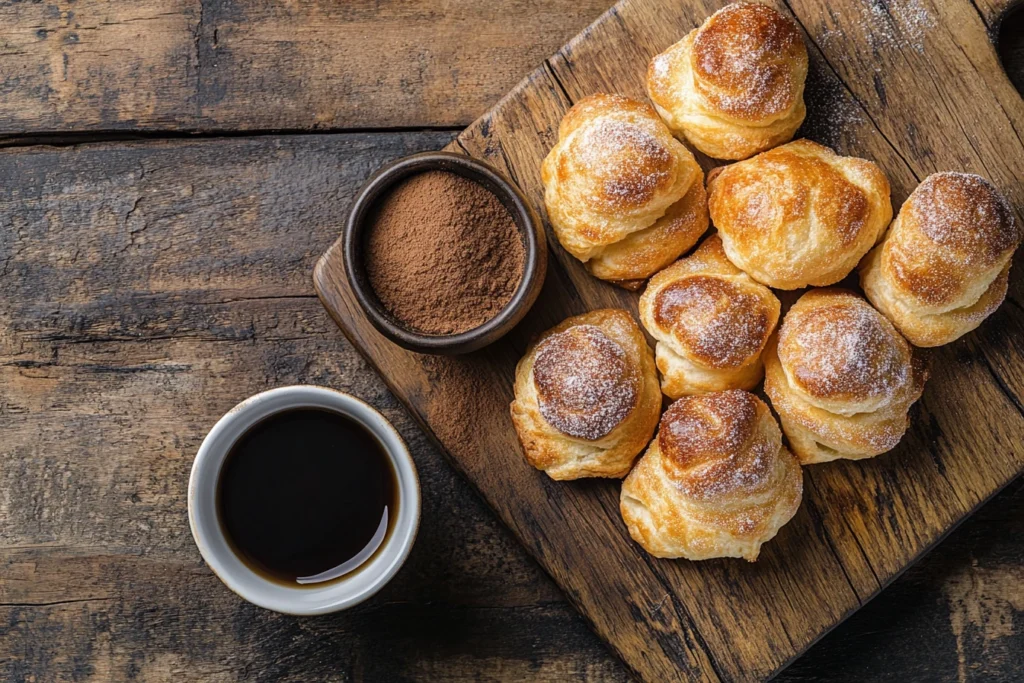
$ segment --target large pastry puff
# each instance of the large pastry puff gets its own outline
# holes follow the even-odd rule
[[[634,460],[647,444],[657,425],[662,402],[653,355],[640,328],[627,311],[616,309],[604,309],[569,318],[540,336],[516,366],[515,399],[511,405],[512,419],[527,460],[556,480],[596,477],[621,478],[628,473]]]
[[[786,290],[834,284],[850,273],[861,259],[882,236],[892,217],[889,183],[880,168],[870,161],[837,155],[827,147],[802,139],[763,153],[751,159],[718,169],[709,176],[709,207],[712,220],[722,238],[725,251],[731,261],[758,281],[771,287]]]
[[[756,282],[733,265],[726,257],[719,236],[711,235],[694,253],[663,270],[652,278],[640,300],[640,318],[645,328],[656,340],[656,363],[661,372],[663,393],[674,399],[687,395],[734,389],[752,389],[764,375],[761,353],[779,318],[780,302],[768,288]]]
[[[861,284],[867,296],[877,309],[887,316],[911,343],[922,348],[947,344],[974,329],[1000,305],[1006,295],[1012,255],[1021,241],[1021,234],[1007,201],[987,180],[975,175],[948,172],[930,175],[906,200],[882,243],[869,254],[860,267]]]
[[[761,4],[740,2],[728,5],[711,16],[696,30],[651,61],[647,77],[648,93],[656,108],[673,132],[686,138],[695,147],[713,158],[734,160],[743,159],[790,140],[803,121],[806,113],[803,94],[808,65],[806,46],[796,24],[773,9]]]
[[[581,100],[564,117],[559,128],[559,140],[543,162],[542,171],[547,215],[563,248],[586,264],[593,275],[631,289],[638,289],[645,279],[677,258],[695,244],[708,225],[707,204],[702,171],[690,152],[676,140],[649,105],[616,95],[597,94]]]
[[[738,557],[756,561],[762,544],[773,538],[781,527],[795,515],[802,497],[802,471],[796,459],[782,444],[782,435],[767,406],[755,396],[741,389],[682,398],[671,405],[663,416],[657,437],[623,483],[619,508],[631,536],[650,553],[658,557],[697,560],[725,557]]]
[[[873,309],[867,301],[849,291],[834,288],[808,291],[795,303],[785,317],[777,335],[771,339],[765,352],[765,391],[778,414],[792,450],[804,465],[840,459],[864,459],[886,452],[897,445],[909,425],[908,409],[921,396],[927,375],[924,365],[912,355],[912,348],[887,319]]]

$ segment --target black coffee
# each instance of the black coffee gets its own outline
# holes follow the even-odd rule
[[[313,408],[300,408],[277,413],[252,426],[232,447],[219,474],[217,504],[221,526],[232,548],[252,569],[271,579],[290,584],[319,584],[347,574],[367,562],[384,542],[397,514],[397,481],[390,460],[377,439],[358,423],[335,412]]]

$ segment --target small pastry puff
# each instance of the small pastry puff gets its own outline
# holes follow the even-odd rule
[[[773,288],[787,290],[834,284],[844,278],[881,238],[892,217],[889,182],[878,166],[864,159],[839,156],[828,148],[803,138],[715,171],[708,177],[709,209],[729,260],[759,282]]]
[[[767,406],[757,397],[741,389],[681,398],[664,413],[657,436],[622,485],[619,507],[631,536],[653,556],[699,560],[722,557],[738,557],[755,562],[762,544],[770,540],[795,515],[802,498],[802,471],[795,457],[783,446],[781,432]]]
[[[1006,295],[1012,256],[1021,240],[1021,231],[1005,198],[986,180],[976,175],[945,172],[929,175],[907,199],[881,244],[865,258],[860,267],[861,284],[870,302],[891,321],[913,345],[931,347],[946,344],[973,330],[1001,304]]]
[[[621,478],[628,473],[634,460],[647,444],[657,425],[662,401],[653,355],[640,328],[627,310],[603,309],[570,318],[541,335],[528,349],[516,367],[515,398],[511,405],[512,420],[526,457],[530,464],[557,480],[597,477]]]
[[[561,245],[576,258],[584,262],[592,275],[630,289],[638,289],[645,280],[693,246],[708,227],[707,203],[702,171],[691,153],[675,139],[650,105],[617,95],[598,94],[584,98],[569,110],[559,126],[559,139],[542,164],[542,174],[548,218]]]
[[[785,316],[777,334],[769,342],[764,355],[766,393],[779,417],[790,446],[803,465],[841,459],[861,459],[875,456],[896,447],[909,425],[908,409],[921,396],[928,372],[919,358],[914,357],[912,348],[893,326],[864,299],[845,289],[814,289],[801,296]]]
[[[673,399],[688,395],[732,389],[752,389],[763,377],[761,353],[779,318],[780,302],[768,288],[756,282],[733,265],[726,257],[719,236],[712,235],[692,254],[661,271],[652,278],[640,300],[639,309],[642,324],[656,340],[656,363],[661,373],[663,393]]]
[[[808,55],[802,36],[795,23],[770,7],[755,3],[737,2],[720,9],[686,37],[652,60],[647,75],[648,93],[657,110],[673,132],[707,155],[718,159],[739,160],[789,141],[803,122],[806,112],[803,95],[808,66]]]

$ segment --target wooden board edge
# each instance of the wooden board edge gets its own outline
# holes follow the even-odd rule
[[[335,307],[329,303],[331,297],[327,289],[330,285],[325,274],[330,262],[336,259],[342,241],[340,237],[318,260],[314,269],[314,288],[321,302],[344,336],[353,346],[357,352],[382,379],[389,390],[432,444],[495,516],[524,548],[528,545],[494,511],[483,493],[444,446],[430,427],[392,384],[388,376],[378,365],[346,322],[338,317]],[[823,630],[768,675],[767,681],[775,678],[854,614],[880,595],[906,572],[934,550],[966,521],[1008,486],[1024,476],[1023,468],[1000,484],[969,510],[959,517],[895,573],[882,582],[880,586],[857,605],[852,607],[831,625]],[[596,625],[570,594],[563,589],[557,578],[542,561],[534,557],[541,569],[556,585],[594,634],[612,651],[635,680],[643,680],[640,672],[630,666],[625,658],[612,642],[602,637]],[[705,651],[707,657],[712,658],[712,653]]]
[[[771,674],[768,680],[772,680],[838,627],[884,592],[908,570],[916,565],[940,545],[965,522],[1009,486],[1019,479],[1024,478],[1024,467],[992,491],[969,510],[959,517],[938,535],[934,540],[921,550],[909,561],[891,576],[882,582],[881,586],[858,605],[845,614],[831,626],[823,631],[813,639],[802,649]]]

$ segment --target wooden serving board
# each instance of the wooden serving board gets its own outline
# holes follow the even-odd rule
[[[571,315],[612,305],[636,311],[637,296],[597,281],[559,246],[549,229],[550,267],[544,290],[528,317],[503,341],[472,355],[452,359],[408,353],[384,339],[367,323],[345,283],[339,244],[327,252],[315,271],[316,289],[337,322],[427,431],[638,677],[648,680],[752,680],[768,678],[879,591],[1024,467],[1024,309],[1021,302],[1021,266],[1014,269],[1007,303],[976,332],[933,352],[933,376],[912,413],[912,426],[900,446],[890,454],[859,463],[839,462],[805,468],[805,501],[798,514],[763,551],[755,565],[737,560],[694,562],[652,559],[629,539],[618,512],[619,482],[603,480],[557,483],[529,467],[522,456],[509,417],[514,367],[531,337]],[[1019,210],[1024,204],[1024,103],[1003,72],[989,37],[1003,8],[997,0],[839,0],[794,0],[777,8],[796,18],[807,33],[811,64],[807,95],[809,116],[802,135],[880,164],[891,180],[896,209],[925,175],[938,170],[974,171],[991,179]],[[454,142],[451,148],[488,161],[515,180],[543,215],[540,163],[554,142],[559,120],[574,101],[599,90],[644,97],[643,80],[648,60],[698,25],[724,2],[692,0],[623,0],[547,61]]]

